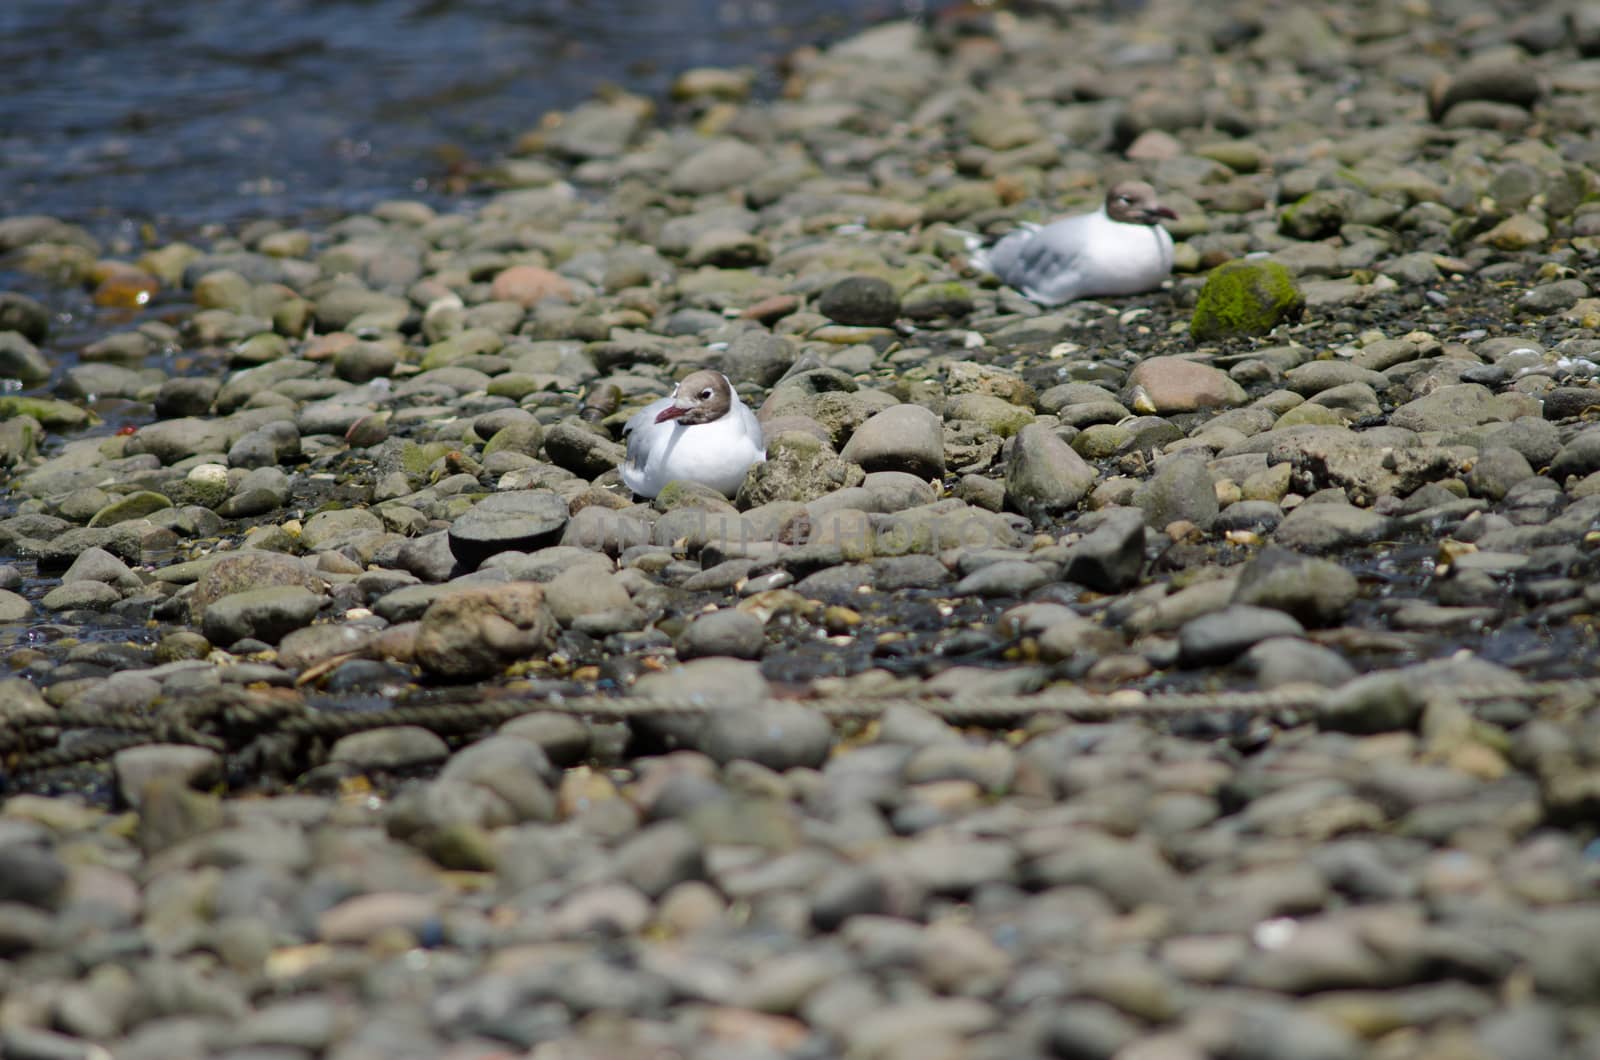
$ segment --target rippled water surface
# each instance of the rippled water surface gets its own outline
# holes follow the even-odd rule
[[[904,10],[897,0],[330,0],[5,0],[0,5],[0,214],[43,212],[94,225],[135,218],[199,223],[361,208],[381,198],[434,191],[455,162],[491,157],[548,110],[571,106],[606,83],[658,94],[680,70],[703,65],[751,65],[772,81],[777,61],[799,43],[830,39]]]

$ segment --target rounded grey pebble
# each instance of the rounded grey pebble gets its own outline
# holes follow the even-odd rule
[[[256,640],[274,644],[289,632],[310,624],[320,608],[323,598],[299,586],[273,586],[267,588],[248,590],[223,597],[206,608],[201,631],[212,644],[228,646],[242,640]]]
[[[1051,1019],[1047,1033],[1047,1040],[1052,1056],[1067,1060],[1111,1060],[1117,1052],[1136,1038],[1139,1032],[1136,1024],[1110,1005],[1095,1001],[1075,1001],[1061,1006]]]
[[[374,770],[395,769],[441,761],[449,756],[449,748],[439,736],[429,730],[415,726],[397,725],[353,733],[337,740],[328,752],[328,760],[345,764],[357,769]]]
[[[825,716],[799,704],[770,703],[757,706],[716,709],[708,714],[695,742],[699,749],[721,765],[736,760],[748,760],[778,771],[799,767],[818,767],[826,760],[833,741],[833,727]]]
[[[1273,637],[1298,637],[1303,635],[1304,627],[1293,617],[1281,611],[1240,604],[1190,620],[1181,627],[1179,633],[1179,665],[1191,667],[1228,662],[1257,643]]]
[[[831,320],[844,325],[884,327],[892,325],[900,314],[900,301],[893,288],[887,281],[875,276],[858,275],[847,277],[837,282],[824,292],[818,302],[818,310]]]
[[[742,659],[758,659],[765,645],[764,624],[757,616],[730,608],[699,615],[687,625],[677,640],[675,647],[680,658],[689,659],[711,656],[726,656]]]
[[[0,902],[9,903],[15,902],[46,909],[53,908],[64,893],[68,879],[68,869],[52,849],[42,844],[13,841],[0,846]]]

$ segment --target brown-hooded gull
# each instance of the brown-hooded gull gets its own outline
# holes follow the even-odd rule
[[[1091,213],[1063,218],[1044,226],[1028,225],[1010,233],[988,250],[975,248],[970,259],[975,267],[990,273],[1034,302],[1046,305],[1058,305],[1086,297],[1134,294],[1157,288],[1172,270],[1173,240],[1159,222],[1177,215],[1159,202],[1151,185],[1141,181],[1123,181],[1109,188],[1103,207]]]
[[[754,414],[739,398],[728,378],[720,372],[700,369],[683,379],[669,396],[652,403],[628,419],[624,429],[626,456],[620,472],[624,483],[639,497],[654,498],[668,482],[677,479],[702,483],[730,496],[736,493],[751,465],[766,460],[762,427]]]

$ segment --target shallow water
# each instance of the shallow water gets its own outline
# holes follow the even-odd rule
[[[0,100],[0,215],[39,211],[99,227],[130,218],[179,226],[355,210],[395,195],[429,195],[459,162],[489,159],[551,109],[568,108],[606,84],[661,94],[677,71],[704,65],[752,65],[772,86],[780,58],[801,43],[826,40],[906,10],[900,0],[536,0],[118,0],[7,0],[0,4],[0,68],[8,71]]]

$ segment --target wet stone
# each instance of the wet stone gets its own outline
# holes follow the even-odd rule
[[[429,730],[413,726],[391,726],[342,736],[328,751],[328,760],[362,770],[388,770],[440,762],[449,756],[449,748],[441,738]]]
[[[1280,610],[1311,626],[1326,626],[1336,624],[1359,593],[1359,586],[1355,577],[1342,567],[1328,560],[1300,555],[1283,549],[1269,548],[1256,555],[1240,572],[1234,597],[1236,603]]]
[[[201,631],[212,644],[229,645],[248,638],[274,644],[289,632],[309,625],[323,605],[324,598],[300,586],[277,586],[234,593],[211,603],[206,610]]]
[[[1231,660],[1259,642],[1275,637],[1303,635],[1304,628],[1295,618],[1281,611],[1242,604],[1235,604],[1220,611],[1196,618],[1184,624],[1179,633],[1179,657],[1182,664],[1190,667]]]
[[[503,551],[532,551],[559,542],[568,518],[566,502],[553,492],[529,490],[493,494],[474,506],[451,525],[448,538],[451,553],[467,569],[475,568],[490,556]]]

